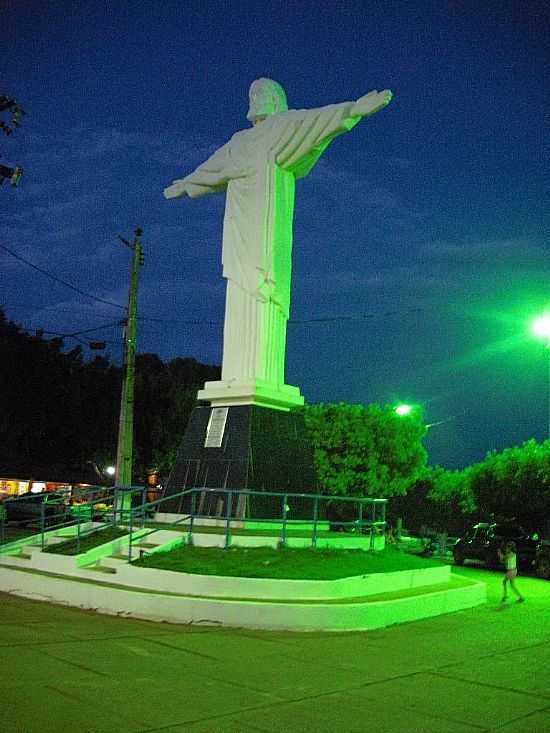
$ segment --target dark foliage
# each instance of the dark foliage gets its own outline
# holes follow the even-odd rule
[[[103,357],[97,356],[91,361],[86,361],[79,346],[67,352],[61,339],[45,339],[41,333],[31,336],[5,317],[0,309],[0,436],[0,472],[5,475],[30,477],[53,480],[100,481],[94,466],[103,467],[115,461],[122,376],[122,370]],[[199,388],[207,381],[219,379],[219,368],[201,364],[190,358],[178,358],[166,363],[150,353],[136,356],[134,481],[142,478],[146,469],[154,465],[166,471],[180,441]]]

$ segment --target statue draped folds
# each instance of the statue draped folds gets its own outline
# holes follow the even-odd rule
[[[224,222],[222,260],[224,277],[236,283],[248,294],[262,301],[268,296],[273,299],[288,319],[290,299],[291,261],[295,179],[306,176],[334,137],[351,129],[361,119],[348,114],[353,104],[349,102],[310,110],[292,110],[268,117],[265,121],[249,129],[237,133],[192,173],[183,179],[190,197],[197,197],[211,192],[227,190]]]

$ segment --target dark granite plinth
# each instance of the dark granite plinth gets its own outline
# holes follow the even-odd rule
[[[212,489],[216,488],[299,493],[315,493],[316,487],[312,450],[306,436],[303,413],[296,411],[285,412],[253,405],[229,406],[221,447],[204,447],[212,407],[197,407],[193,410],[166,488],[165,497],[190,488],[204,487]],[[280,499],[265,497],[243,497],[232,509],[231,516],[273,517],[281,515]],[[196,496],[197,509],[200,501],[200,513],[209,516],[226,516],[226,495],[209,492]],[[312,502],[291,500],[291,518],[312,515]],[[162,506],[164,511],[181,513],[190,511],[190,503],[184,496]]]

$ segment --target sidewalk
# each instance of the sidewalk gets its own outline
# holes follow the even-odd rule
[[[0,654],[3,683],[1,713],[2,729],[11,733],[57,733],[68,729],[86,733],[199,733],[298,732],[457,733],[498,731],[502,733],[549,733],[550,722],[550,582],[521,577],[517,580],[528,602],[499,609],[500,574],[465,567],[461,574],[488,582],[488,604],[475,609],[372,632],[335,634],[304,634],[174,626],[108,617],[0,594]]]

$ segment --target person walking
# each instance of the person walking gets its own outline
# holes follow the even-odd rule
[[[508,583],[516,596],[518,603],[523,603],[525,599],[515,585],[515,579],[517,576],[517,565],[516,546],[514,542],[507,542],[503,549],[499,549],[498,554],[500,561],[505,565],[505,573],[503,579],[503,594],[501,603],[506,605],[507,599],[507,587]]]

